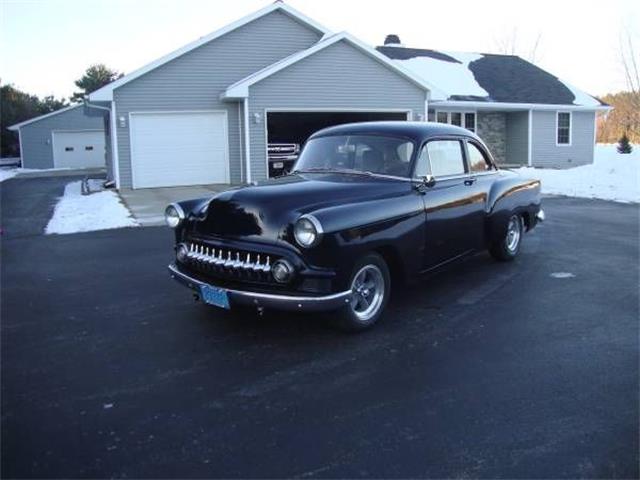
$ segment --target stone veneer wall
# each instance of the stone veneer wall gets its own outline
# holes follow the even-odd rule
[[[494,158],[498,164],[504,164],[506,161],[506,114],[499,112],[477,112],[477,133],[489,147]]]

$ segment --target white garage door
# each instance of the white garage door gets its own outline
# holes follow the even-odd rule
[[[198,185],[220,183],[229,183],[229,173],[227,139],[227,119],[225,112],[186,112],[184,113],[139,113],[131,114],[131,136],[132,178],[133,188],[143,188],[169,186]]]
[[[53,131],[53,144],[54,166],[57,168],[72,168],[105,167],[105,136],[103,131]]]

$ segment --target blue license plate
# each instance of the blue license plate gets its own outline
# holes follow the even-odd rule
[[[203,301],[207,304],[226,309],[230,309],[230,306],[228,298],[227,291],[223,289],[207,285],[201,285],[200,290],[201,296]]]

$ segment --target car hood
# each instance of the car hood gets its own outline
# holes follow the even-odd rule
[[[209,235],[239,237],[260,237],[271,240],[284,240],[290,236],[288,231],[300,215],[328,207],[358,202],[396,195],[407,191],[410,187],[406,181],[371,176],[347,174],[296,174],[229,190],[216,195],[210,201],[204,217],[197,224],[198,233]]]

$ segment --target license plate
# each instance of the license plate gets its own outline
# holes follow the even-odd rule
[[[226,290],[219,288],[207,285],[201,285],[200,290],[201,296],[203,301],[207,304],[226,309],[230,309],[228,297]]]
[[[274,162],[273,164],[273,168],[275,169],[279,169],[284,168],[284,163],[282,162]]]

